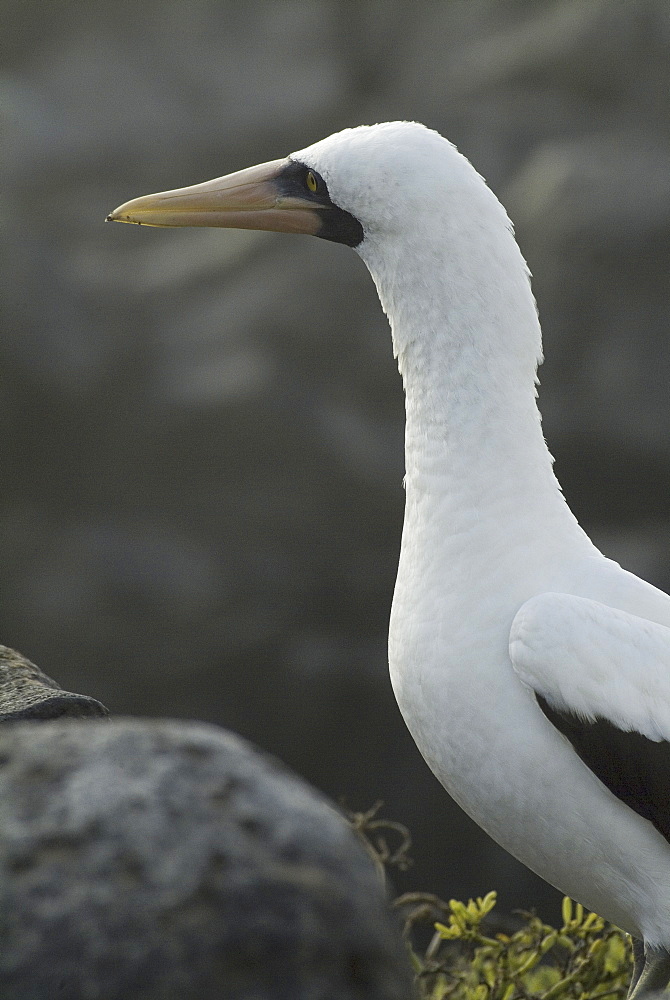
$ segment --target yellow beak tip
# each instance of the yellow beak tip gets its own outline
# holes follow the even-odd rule
[[[141,220],[132,218],[119,214],[119,210],[115,210],[105,218],[105,222],[120,222],[131,223],[139,225],[142,225]]]

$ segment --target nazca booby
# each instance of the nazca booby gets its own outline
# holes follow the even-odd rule
[[[541,333],[528,271],[504,208],[464,156],[441,135],[414,122],[394,122],[344,130],[287,157],[193,186],[133,199],[112,212],[109,220],[159,226],[216,226],[307,233],[354,247],[370,271],[391,326],[393,344],[406,394],[406,508],[389,635],[391,680],[402,714],[425,760],[452,796],[499,844],[558,889],[627,930],[635,940],[634,997],[667,985],[670,967],[670,598],[601,554],[580,527],[562,495],[542,433],[536,398],[537,365],[541,360]]]

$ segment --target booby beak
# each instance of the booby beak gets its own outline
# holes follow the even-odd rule
[[[283,172],[292,161],[280,159],[238,171],[231,174],[191,186],[148,195],[126,202],[112,212],[106,220],[160,227],[199,226],[265,230],[317,235],[322,225],[320,206],[307,198],[288,193],[281,180]]]

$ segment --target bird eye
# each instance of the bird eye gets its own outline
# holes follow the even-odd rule
[[[311,193],[316,193],[318,185],[317,180],[313,172],[309,170],[306,175],[306,185]]]

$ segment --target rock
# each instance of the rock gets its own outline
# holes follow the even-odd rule
[[[0,730],[0,994],[4,1000],[41,1000],[61,996],[74,1000],[148,1000],[225,998],[229,1000],[402,1000],[411,996],[411,978],[403,946],[372,863],[346,822],[315,792],[273,760],[221,729],[200,723],[123,719],[104,722],[47,722],[40,726],[12,725]]]
[[[27,720],[46,720],[64,717],[73,718],[99,717],[108,715],[107,709],[99,702],[91,697],[65,691],[35,665],[14,650],[0,645],[0,722]]]

